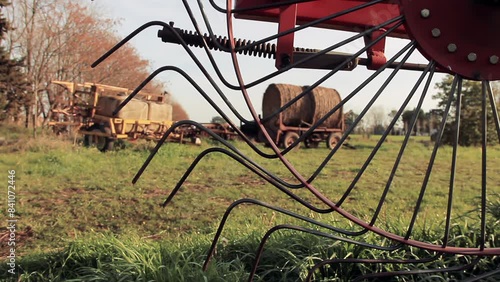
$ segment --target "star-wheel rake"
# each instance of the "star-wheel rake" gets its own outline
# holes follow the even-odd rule
[[[331,273],[325,270],[338,264],[394,265],[386,270],[359,274],[354,280],[380,280],[446,274],[448,278],[465,277],[471,281],[494,281],[500,277],[500,267],[494,266],[483,272],[478,272],[476,267],[485,256],[498,265],[498,218],[494,219],[488,211],[490,201],[498,201],[500,186],[490,176],[500,173],[499,164],[489,157],[496,148],[488,145],[488,123],[493,119],[495,137],[500,141],[500,125],[492,83],[500,79],[500,0],[298,0],[285,1],[265,0],[207,1],[182,1],[194,31],[183,30],[170,23],[155,21],[147,23],[132,33],[94,63],[94,67],[143,30],[153,26],[159,26],[158,37],[164,42],[179,44],[209,82],[210,89],[203,87],[181,68],[169,65],[158,69],[129,96],[129,100],[158,74],[165,71],[178,73],[232,126],[241,138],[256,154],[252,158],[242,153],[237,147],[195,121],[179,121],[166,132],[132,182],[137,181],[169,134],[178,126],[192,125],[198,127],[224,145],[205,150],[196,158],[167,198],[164,205],[171,201],[195,167],[205,156],[215,153],[225,154],[279,190],[292,201],[296,201],[310,212],[306,215],[267,203],[260,199],[243,198],[232,203],[223,216],[204,265],[208,267],[231,211],[242,205],[256,205],[302,222],[303,226],[284,224],[273,226],[261,239],[248,280],[253,280],[261,268],[259,264],[266,243],[274,233],[284,230],[309,234],[388,253],[416,248],[428,252],[428,257],[376,258],[340,257],[316,259],[304,280],[329,279]],[[350,75],[356,76],[354,89],[284,150],[275,143],[265,127],[266,119],[260,116],[252,99],[252,89],[278,79],[285,80],[290,73],[297,74],[298,70],[315,74],[301,93],[273,114],[277,116],[317,87],[328,84],[333,80],[340,84]],[[341,182],[333,175],[342,162],[340,149],[352,135],[355,128],[397,80],[404,80],[409,89],[400,91],[401,103],[375,145],[358,165],[349,183]],[[292,149],[305,140],[329,117],[346,105],[366,103],[359,114],[346,129],[332,150],[326,151],[324,158],[313,171],[299,171],[289,157]],[[423,171],[411,163],[423,156],[408,155],[408,149],[413,143],[413,133],[425,100],[432,95],[431,83],[435,77],[444,74],[452,76],[451,89],[446,95],[433,140],[422,154],[426,160]],[[464,84],[475,80],[481,85],[480,106],[477,114],[477,129],[481,134],[480,146],[476,152],[482,160],[471,168],[459,145],[461,115],[470,105],[462,103]],[[474,240],[461,245],[451,236],[455,227],[466,225],[471,218],[458,217],[463,212],[457,204],[467,186],[473,191],[475,197],[464,201],[477,201],[478,208],[473,217],[480,226]],[[252,40],[243,40],[235,38],[233,22],[241,19],[274,23],[275,33]],[[399,119],[413,101],[417,104],[395,156],[385,156],[384,146]],[[404,199],[410,199],[411,216],[406,220],[404,231],[389,230],[384,223],[385,212],[398,213],[397,204]],[[423,220],[442,221],[441,240],[428,242],[415,239],[416,226]],[[240,59],[244,56],[254,56],[259,65],[274,61],[274,69],[248,82]],[[257,145],[237,126],[244,123],[255,123],[268,142],[269,150]],[[295,43],[299,35],[313,31],[321,35],[322,48],[297,47]],[[226,18],[227,36],[215,35],[206,8],[222,15]],[[358,211],[350,202],[356,193],[371,193],[377,204]],[[275,159],[289,172],[293,180],[283,178],[262,166],[262,158]],[[346,229],[317,220],[314,214],[333,214],[351,223],[354,228]],[[236,83],[231,83],[218,64],[215,52],[227,55],[232,64]],[[450,256],[463,258],[460,264],[444,268],[428,267],[432,262]],[[243,99],[251,118],[247,119],[233,104],[231,95],[237,95]],[[341,186],[343,192],[334,194],[317,178],[329,171],[328,186]],[[380,238],[380,243],[367,243],[357,239],[371,232]],[[435,202],[443,212],[438,215],[425,214],[425,207]],[[446,171],[447,179],[436,186],[433,171]],[[442,147],[443,136],[446,129],[452,130],[451,146]],[[377,175],[381,182],[363,183],[363,176],[370,173]],[[382,161],[391,165],[384,171],[373,170],[372,164]],[[465,179],[461,173],[463,167],[474,170],[477,177]],[[208,62],[202,62],[193,49],[202,48]],[[437,190],[443,196],[441,201],[429,196],[429,190]],[[394,42],[404,42],[389,56],[387,51]],[[403,187],[414,192],[413,197],[400,191]],[[331,35],[332,31],[345,35],[343,40]],[[216,93],[222,104],[217,103],[209,93]],[[363,65],[365,77],[357,77]],[[416,76],[411,79],[404,75],[410,72]],[[128,99],[114,111],[119,112]],[[405,268],[408,263],[417,267]]]

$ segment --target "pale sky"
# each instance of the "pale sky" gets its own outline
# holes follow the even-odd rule
[[[175,26],[187,30],[194,30],[181,0],[162,1],[158,0],[137,1],[127,0],[116,1],[110,0],[88,1],[107,18],[121,19],[121,24],[116,30],[122,38],[146,22],[153,21],[175,22]],[[206,91],[220,103],[217,94],[180,45],[163,42],[155,35],[160,28],[152,27],[140,34],[130,42],[138,51],[141,56],[151,62],[152,67],[151,71],[166,65],[176,66],[187,72]],[[193,87],[177,73],[167,72],[158,76],[158,80],[164,83],[168,89],[188,113],[191,119],[200,122],[208,122],[213,117],[218,115]],[[261,113],[261,103],[263,92],[270,83],[287,83],[301,85],[311,85],[328,71],[296,69],[279,76],[249,90],[254,105],[258,113]],[[390,85],[376,104],[388,111],[399,107],[418,77],[420,73],[408,71],[401,71]],[[295,47],[302,47],[320,49],[334,44],[352,35],[351,33],[309,28],[296,35]],[[373,72],[359,65],[353,72],[339,72],[325,82],[321,86],[336,88],[343,99]],[[242,20],[235,20],[234,34],[237,38],[256,40],[277,32],[277,24]],[[242,55],[239,60],[246,83],[274,71],[274,60]],[[199,48],[192,49],[216,81],[219,86],[245,118],[251,118],[240,92],[229,90],[218,80],[203,50]],[[371,97],[389,74],[390,70],[369,85],[353,99],[346,104],[345,108],[360,112]],[[205,8],[215,33],[226,36],[225,15],[216,12],[206,0]],[[214,51],[214,55],[225,77],[233,84],[237,84],[229,54]],[[408,42],[400,39],[389,39],[386,43],[386,53],[388,58]],[[364,46],[362,41],[357,41],[337,51],[354,53]],[[197,1],[189,2],[204,33],[207,28],[202,24]],[[424,111],[434,108],[437,103],[430,98],[435,91],[433,86],[424,104]],[[418,53],[411,58],[411,62],[423,63],[428,62]],[[418,103],[415,97],[409,106],[412,108]],[[433,83],[440,81],[442,76],[437,75]],[[223,6],[225,1],[215,1]]]

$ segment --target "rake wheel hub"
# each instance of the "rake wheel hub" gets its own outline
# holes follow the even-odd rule
[[[427,59],[436,61],[441,68],[453,74],[458,74],[466,78],[476,80],[500,80],[500,1],[494,0],[421,0],[417,1],[411,0],[401,0],[401,10],[406,19],[405,26],[408,33],[417,41],[420,51]]]

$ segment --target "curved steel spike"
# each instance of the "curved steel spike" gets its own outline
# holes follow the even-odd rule
[[[126,37],[123,39],[95,61],[95,62],[91,64],[91,67],[94,68],[97,66],[120,48],[138,34],[148,28],[155,25],[160,26],[162,26],[169,25],[164,22],[160,21],[152,21],[143,25],[135,30]]]
[[[364,247],[380,250],[389,251],[393,251],[401,248],[405,245],[400,244],[393,246],[385,247],[354,240],[343,237],[332,235],[328,233],[322,232],[316,230],[294,225],[284,224],[280,224],[282,225],[277,225],[268,230],[262,238],[257,251],[252,269],[250,273],[248,281],[252,281],[255,275],[263,252],[265,244],[272,234],[275,232],[283,230],[293,230],[302,232],[317,236],[335,240],[341,241],[345,243],[354,244],[359,246]],[[317,225],[317,222],[309,222]]]

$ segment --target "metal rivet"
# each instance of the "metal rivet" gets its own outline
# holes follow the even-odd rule
[[[489,60],[491,64],[497,64],[499,61],[499,57],[495,55],[491,56]]]
[[[449,52],[456,52],[457,50],[457,45],[453,43],[450,43],[447,47]]]
[[[477,54],[475,53],[469,53],[467,57],[468,59],[468,60],[472,62],[477,60]]]
[[[428,18],[430,15],[430,10],[428,9],[422,9],[421,12],[421,16],[424,18]]]
[[[439,37],[441,34],[441,33],[440,29],[436,28],[435,27],[432,31],[432,35],[435,37]]]

